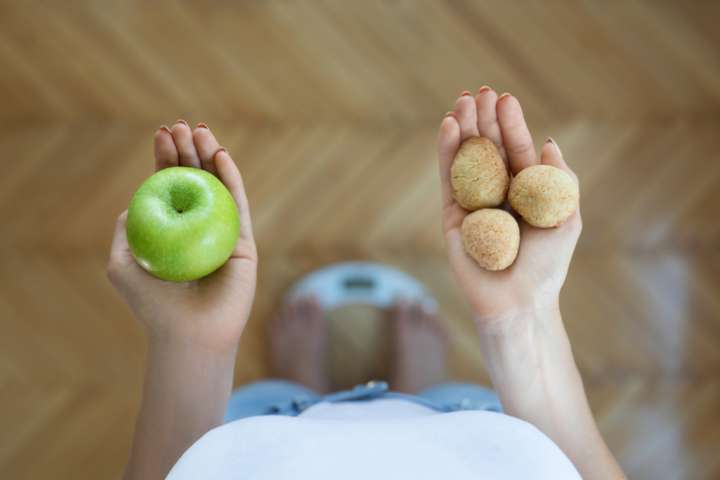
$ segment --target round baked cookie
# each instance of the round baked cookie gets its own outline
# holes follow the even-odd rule
[[[579,198],[579,191],[578,184],[566,171],[550,165],[535,165],[524,169],[513,178],[509,190],[508,199],[511,206],[516,211],[531,225],[536,227],[547,228],[558,226],[574,213],[578,206]]]
[[[507,168],[495,144],[487,138],[481,137],[470,137],[462,143],[454,159],[451,169],[451,182],[453,197],[464,208],[471,211],[483,208],[499,206],[504,202],[510,181]]]
[[[513,216],[505,210],[495,209],[481,209],[467,215],[464,219],[461,228],[462,241],[466,252],[484,269],[494,271],[507,269],[514,261],[518,252],[520,240],[519,225]]]

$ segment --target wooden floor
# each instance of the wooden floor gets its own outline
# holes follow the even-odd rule
[[[456,379],[487,381],[466,305],[456,290],[445,259],[438,218],[439,194],[433,152],[436,126],[458,92],[485,84],[513,92],[523,103],[538,142],[551,133],[581,177],[585,231],[562,298],[566,321],[596,415],[613,450],[632,479],[720,479],[720,271],[720,3],[711,1],[563,2],[384,1],[264,2],[48,2],[0,0],[0,232],[0,479],[117,478],[125,462],[138,403],[145,342],[128,311],[104,278],[104,267],[114,220],[151,167],[151,137],[155,128],[179,117],[208,123],[234,155],[244,173],[253,210],[261,257],[259,293],[237,364],[237,384],[268,375],[263,325],[286,287],[302,273],[335,260],[368,259],[389,262],[421,278],[439,298],[441,311],[452,328],[451,372]]]

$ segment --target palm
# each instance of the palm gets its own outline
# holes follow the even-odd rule
[[[460,233],[462,221],[467,212],[456,203],[450,194],[449,171],[456,151],[462,141],[473,135],[485,136],[495,142],[514,175],[527,166],[538,163],[533,148],[532,140],[525,124],[519,104],[512,96],[499,100],[493,90],[481,90],[475,98],[465,95],[458,99],[453,115],[446,117],[441,126],[439,141],[439,159],[443,196],[443,225],[451,266],[456,276],[478,315],[486,317],[501,316],[520,308],[529,308],[546,299],[557,295],[564,279],[580,229],[580,218],[577,213],[557,229],[537,229],[521,221],[521,244],[518,257],[512,266],[501,272],[490,272],[479,267],[464,251]],[[542,161],[563,168],[567,168],[561,157],[552,155],[557,151],[553,146],[553,150],[543,149]]]
[[[206,127],[199,127],[193,133],[185,123],[175,123],[172,131],[161,129],[155,135],[156,169],[179,165],[202,168],[218,176],[232,194],[238,207],[241,222],[240,237],[230,258],[219,270],[197,281],[180,283],[166,282],[153,277],[140,268],[132,257],[124,231],[125,213],[121,216],[115,236],[110,264],[111,277],[149,331],[154,334],[179,336],[214,347],[234,344],[240,336],[251,309],[256,279],[257,255],[252,233],[248,203],[238,170],[227,152],[221,148],[215,138]]]
[[[167,326],[177,329],[186,329],[191,338],[200,339],[206,338],[208,343],[216,344],[225,338],[230,339],[239,338],[250,312],[255,285],[256,262],[243,258],[232,257],[224,266],[212,274],[197,281],[179,285],[160,282],[167,292],[167,297],[174,299],[172,314],[154,317],[172,324]],[[159,282],[153,278],[148,281]]]

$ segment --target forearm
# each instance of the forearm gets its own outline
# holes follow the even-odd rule
[[[190,342],[152,339],[149,344],[141,410],[138,416],[130,460],[125,473],[125,480],[164,478],[177,460],[198,438],[211,429],[221,424],[232,386],[235,350],[222,352],[212,351],[198,347]]]
[[[587,401],[583,386],[561,318],[559,308],[551,308],[546,310],[505,318],[478,322],[483,353],[494,385],[500,397],[506,413],[532,423],[552,439],[568,456],[585,479],[613,479],[624,478],[623,474],[599,433]]]

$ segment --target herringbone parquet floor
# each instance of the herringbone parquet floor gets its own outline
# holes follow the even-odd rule
[[[336,259],[373,259],[394,264],[423,279],[438,297],[444,318],[452,325],[452,373],[455,378],[486,381],[466,305],[455,290],[445,259],[438,221],[438,190],[433,151],[436,125],[459,91],[488,83],[521,99],[538,142],[551,133],[581,177],[585,231],[563,296],[565,316],[594,410],[614,452],[633,479],[720,479],[720,187],[720,3],[711,1],[563,2],[384,1],[262,2],[53,2],[0,0],[0,220],[0,479],[117,478],[125,462],[140,391],[144,349],[140,331],[103,276],[113,221],[151,167],[151,135],[156,127],[180,117],[208,123],[233,153],[246,178],[261,255],[259,294],[237,363],[237,383],[267,376],[263,325],[285,287],[302,273]]]

